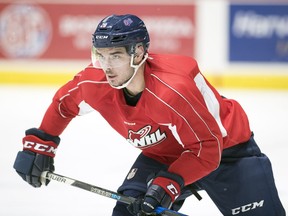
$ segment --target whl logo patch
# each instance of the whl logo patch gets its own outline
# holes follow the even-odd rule
[[[167,138],[165,132],[162,133],[159,128],[154,132],[152,133],[150,133],[152,127],[149,125],[148,125],[135,132],[136,131],[130,130],[128,132],[128,136],[127,141],[135,147],[140,148],[146,148],[152,145],[154,145],[158,144]]]

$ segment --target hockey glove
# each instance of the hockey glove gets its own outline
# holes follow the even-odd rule
[[[54,160],[55,154],[57,147],[60,142],[60,138],[57,136],[53,136],[46,133],[45,132],[35,128],[31,128],[25,132],[26,136],[23,139],[23,151],[19,151],[16,158],[13,166],[16,171],[23,179],[23,180],[27,182],[34,187],[40,187],[42,183],[41,182],[40,177],[42,172],[47,171],[54,172]],[[46,180],[45,185],[49,184],[49,180]]]
[[[152,182],[148,187],[147,191],[144,197],[140,202],[138,198],[134,203],[133,203],[128,206],[128,210],[135,215],[140,215],[143,213],[149,215],[155,214],[155,209],[160,206],[169,209],[180,194],[181,190],[184,185],[184,181],[182,177],[178,175],[168,172],[160,171],[152,181]]]

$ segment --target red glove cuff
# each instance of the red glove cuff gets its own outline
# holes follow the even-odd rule
[[[163,177],[162,178],[161,176],[154,179],[152,184],[158,185],[158,186],[162,187],[165,191],[171,198],[172,202],[174,202],[180,194],[181,192],[181,188],[179,184],[175,181],[174,180]]]
[[[28,135],[23,138],[23,150],[27,150],[40,154],[49,156],[53,158],[55,157],[56,150],[58,146],[57,144],[52,141],[45,141],[33,135]]]

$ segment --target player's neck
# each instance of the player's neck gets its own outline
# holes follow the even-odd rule
[[[138,94],[143,91],[145,87],[144,72],[144,65],[143,65],[138,69],[137,73],[131,82],[126,88],[127,92],[131,95],[134,96]]]

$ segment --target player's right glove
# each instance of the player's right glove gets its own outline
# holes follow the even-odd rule
[[[140,197],[132,203],[128,205],[128,211],[133,215],[139,216],[146,215],[155,215],[155,209],[158,207],[170,208],[174,202],[180,194],[182,189],[184,185],[184,181],[182,177],[176,174],[165,171],[160,171],[155,177],[149,181],[147,191],[144,197]]]
[[[54,160],[56,149],[60,142],[60,138],[57,136],[53,136],[48,134],[43,131],[36,128],[31,128],[25,132],[26,136],[23,139],[23,151],[19,151],[16,158],[13,166],[16,171],[23,179],[23,180],[27,182],[34,187],[40,187],[42,184],[40,179],[42,172],[47,171],[54,172]],[[49,184],[49,180],[46,180],[45,185]]]

